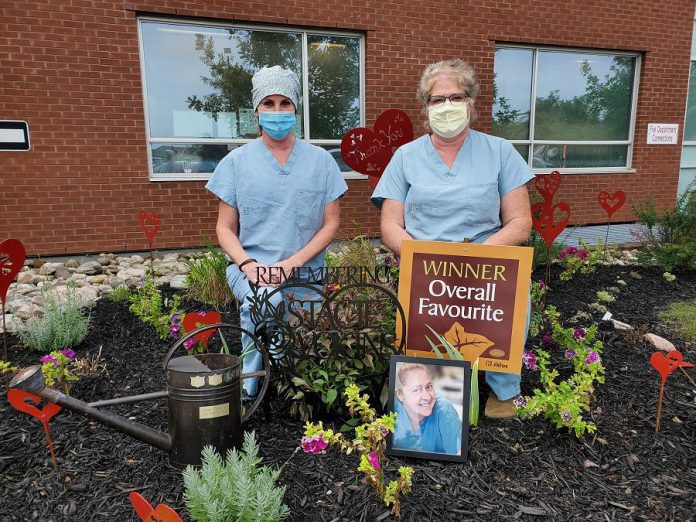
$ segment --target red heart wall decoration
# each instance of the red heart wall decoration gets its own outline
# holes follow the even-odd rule
[[[559,202],[552,206],[550,202],[545,201],[534,203],[531,208],[532,212],[532,219],[534,228],[542,237],[548,249],[550,249],[552,244],[568,224],[571,212],[570,207],[566,202]],[[557,215],[559,219],[556,221]]]
[[[19,389],[10,389],[7,394],[10,404],[17,410],[28,414],[38,419],[43,423],[47,422],[54,416],[61,411],[61,407],[55,403],[47,402],[42,409],[37,408],[42,401],[43,398]],[[35,403],[30,404],[29,402]]]
[[[176,512],[168,506],[164,504],[159,504],[154,510],[148,501],[137,492],[130,492],[129,498],[132,505],[137,514],[143,522],[183,522]]]
[[[159,220],[158,215],[154,212],[148,214],[145,210],[141,210],[139,217],[140,223],[143,230],[150,243],[151,243],[158,231],[159,227]]]
[[[221,323],[221,314],[215,311],[209,311],[207,312],[197,312],[187,313],[184,317],[182,323],[184,330],[188,333],[202,326]],[[195,339],[207,347],[208,340],[217,330],[213,329],[209,329],[194,336]]]
[[[347,165],[357,172],[371,176],[371,181],[377,181],[391,159],[395,150],[400,146],[413,140],[413,125],[407,114],[397,109],[389,109],[380,114],[374,125],[374,130],[363,127],[354,128],[344,135],[341,144],[341,154],[344,161]]]
[[[0,243],[0,299],[5,304],[6,295],[10,285],[14,280],[15,276],[19,273],[26,259],[26,252],[22,243],[16,239],[6,239]]]
[[[537,175],[535,178],[535,187],[536,189],[546,202],[550,203],[553,199],[557,190],[561,183],[561,176],[559,171],[553,171],[547,175]]]
[[[622,207],[626,200],[626,193],[622,190],[618,190],[613,193],[615,194],[610,194],[606,191],[601,191],[598,195],[598,201],[607,214],[609,219],[611,219],[612,215]]]

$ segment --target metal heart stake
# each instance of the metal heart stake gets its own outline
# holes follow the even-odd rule
[[[187,313],[184,317],[182,323],[185,333],[191,332],[196,329],[202,326],[207,325],[217,324],[221,323],[221,314],[215,311],[210,311],[206,312],[197,312]],[[213,329],[209,329],[194,336],[193,339],[202,343],[207,348],[208,339],[218,330]]]
[[[19,389],[10,389],[7,394],[10,404],[17,410],[28,414],[38,419],[43,425],[49,448],[54,469],[58,472],[58,466],[55,455],[53,443],[50,433],[50,429],[48,423],[51,418],[61,411],[62,407],[48,401],[43,408],[39,410],[38,406],[42,401],[41,397],[32,394]],[[29,404],[29,401],[33,402],[35,405]]]
[[[623,206],[626,200],[626,193],[622,190],[619,189],[612,194],[603,190],[598,195],[598,201],[600,205],[605,211],[607,213],[608,219],[604,248],[603,259],[606,257],[606,251],[608,243],[608,238],[611,219],[613,214]]]
[[[389,109],[380,114],[374,125],[374,130],[363,127],[355,128],[349,131],[343,136],[341,144],[341,155],[345,163],[355,171],[370,176],[370,182],[374,188],[396,149],[400,146],[413,140],[414,135],[412,122],[406,113],[397,109]]]
[[[24,246],[19,240],[10,238],[0,242],[0,299],[2,302],[2,311],[3,331],[4,361],[8,361],[7,331],[5,313],[6,297],[9,287],[24,264],[26,257],[26,251]]]
[[[155,508],[153,509],[149,502],[137,492],[131,492],[129,495],[130,502],[137,514],[143,522],[183,522],[176,512],[168,506],[164,504],[160,504]]]
[[[677,369],[681,369],[690,381],[690,378],[683,368],[688,367],[693,367],[694,364],[684,361],[683,356],[680,352],[676,350],[665,355],[660,352],[653,353],[650,359],[650,364],[657,370],[661,377],[661,382],[657,416],[656,421],[656,432],[659,432],[661,410],[664,392],[664,387],[668,376]]]
[[[150,257],[151,262],[150,267],[151,276],[154,280],[154,259],[152,251],[152,242],[159,229],[159,220],[158,215],[154,212],[148,214],[145,210],[141,210],[139,217],[141,227],[144,231],[149,243]]]
[[[543,197],[544,201],[548,203],[552,202],[557,190],[561,184],[561,176],[559,171],[553,171],[547,175],[537,175],[535,178],[535,187],[539,194]]]

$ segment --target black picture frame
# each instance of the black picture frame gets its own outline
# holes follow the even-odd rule
[[[462,411],[460,422],[461,429],[459,453],[444,451],[427,451],[421,448],[414,449],[408,449],[404,444],[404,431],[399,429],[399,422],[404,422],[404,419],[399,419],[397,414],[397,426],[394,434],[390,433],[387,438],[387,454],[395,456],[408,457],[447,461],[464,462],[468,461],[468,448],[469,414],[471,383],[471,366],[469,361],[393,355],[390,361],[389,396],[388,405],[390,413],[395,411],[395,396],[398,370],[402,364],[418,364],[426,367],[431,375],[442,373],[441,368],[446,367],[461,369],[462,393],[461,407]],[[434,425],[427,429],[429,437],[427,444],[432,447],[441,445],[444,449],[445,444],[452,444],[453,439],[444,440],[451,431],[439,429],[443,426],[445,417],[449,416],[451,422],[452,409],[456,410],[450,400],[437,393],[437,383],[433,382],[435,390],[435,405],[431,410],[431,415],[437,415],[440,420],[437,430]],[[406,408],[400,401],[396,405],[400,411]],[[438,367],[438,372],[433,372],[430,368]],[[418,441],[423,442],[419,435]],[[438,437],[437,441],[432,437]],[[438,406],[437,400],[441,401]],[[409,436],[408,430],[405,435]]]

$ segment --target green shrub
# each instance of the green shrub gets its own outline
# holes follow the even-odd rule
[[[696,270],[696,186],[692,183],[677,201],[674,209],[658,210],[654,202],[648,201],[634,206],[634,210],[638,216],[643,226],[641,231],[636,235],[644,247],[637,259],[644,264],[654,264],[667,271],[671,271],[677,268],[685,268]]]
[[[145,285],[136,288],[134,293],[129,296],[129,300],[131,304],[129,308],[141,321],[154,327],[159,335],[160,339],[165,340],[170,337],[170,330],[171,317],[175,314],[183,314],[182,310],[179,308],[181,299],[180,295],[174,295],[170,302],[165,302],[160,291],[149,276],[145,278]]]
[[[258,455],[259,447],[253,433],[245,433],[243,446],[240,453],[235,449],[229,450],[225,462],[211,446],[206,446],[202,453],[202,467],[199,471],[189,465],[183,472],[185,490],[184,497],[190,516],[197,522],[250,521],[264,521],[271,522],[285,520],[289,515],[289,510],[283,502],[286,487],[275,486],[282,469],[274,470],[266,466],[257,467],[262,460]]]
[[[90,321],[90,313],[84,309],[88,308],[77,292],[74,285],[68,284],[66,296],[62,301],[55,293],[45,288],[42,292],[44,307],[44,315],[32,317],[22,326],[18,330],[17,334],[25,346],[38,351],[49,352],[75,346],[82,342],[87,334]]]
[[[228,260],[222,250],[214,247],[208,242],[207,252],[203,258],[189,260],[185,262],[189,270],[186,276],[186,296],[191,299],[211,305],[217,310],[224,309],[234,298],[227,282],[226,273],[228,265]]]
[[[116,287],[113,292],[109,295],[109,299],[114,302],[125,301],[129,299],[130,295],[130,290],[128,286],[124,284],[121,284]]]

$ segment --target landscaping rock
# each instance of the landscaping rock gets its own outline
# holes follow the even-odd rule
[[[628,331],[633,330],[633,327],[630,325],[614,319],[610,319],[610,321],[615,329],[619,331]]]
[[[98,257],[97,262],[102,266],[107,266],[111,264],[111,257],[108,256],[110,255],[103,254]]]
[[[72,271],[67,268],[63,266],[58,266],[53,274],[56,279],[68,279],[73,273]]]
[[[41,280],[40,276],[37,275],[31,272],[20,272],[17,276],[16,280],[18,284],[26,284],[31,285],[35,284]]]
[[[655,348],[661,351],[669,353],[676,350],[676,347],[669,341],[661,337],[651,333],[646,333],[643,338]]]
[[[99,285],[104,284],[108,277],[106,274],[98,274],[100,275],[95,275],[87,278],[87,282],[92,285]]]
[[[15,322],[16,324],[16,320],[13,315],[9,314],[6,314],[5,317],[6,331],[11,333],[15,332],[16,327]],[[4,332],[5,330],[3,326],[2,320],[0,320],[0,333]]]
[[[102,266],[99,262],[95,261],[90,261],[81,265],[77,268],[77,272],[82,274],[89,275],[94,275],[102,273]]]
[[[50,275],[54,274],[56,270],[59,266],[63,266],[62,264],[58,263],[48,263],[48,262],[41,265],[38,272],[41,275]]]
[[[172,288],[177,289],[182,289],[187,288],[187,286],[185,282],[186,276],[184,275],[178,275],[174,277],[170,280],[170,284]]]
[[[104,284],[109,286],[114,289],[118,287],[119,286],[126,284],[124,280],[118,277],[112,275],[110,276],[109,276],[105,279]]]
[[[64,266],[68,268],[77,268],[81,265],[80,264],[76,259],[72,258],[71,258],[64,263]]]

